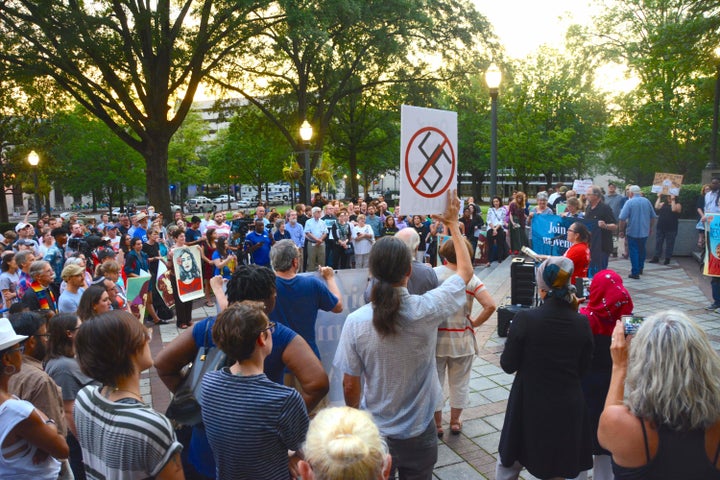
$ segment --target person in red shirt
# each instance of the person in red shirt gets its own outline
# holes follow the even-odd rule
[[[574,222],[567,230],[567,239],[571,244],[570,248],[565,252],[564,256],[572,261],[574,265],[574,271],[570,282],[575,283],[576,278],[583,278],[588,276],[588,269],[590,261],[590,253],[589,242],[590,236],[589,231],[583,223],[579,222]]]

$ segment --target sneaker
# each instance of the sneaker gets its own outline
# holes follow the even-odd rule
[[[640,276],[639,275],[635,275],[631,274],[627,277],[633,279],[640,279]]]
[[[714,303],[704,307],[704,309],[709,311],[713,311],[719,308],[720,308],[720,306]]]
[[[648,263],[654,264],[659,263],[659,258],[657,257],[653,257]]]
[[[713,312],[717,314],[720,314],[720,308],[716,309],[713,311]]]

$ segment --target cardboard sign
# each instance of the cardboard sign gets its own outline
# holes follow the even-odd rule
[[[653,184],[651,190],[654,193],[665,195],[673,195],[678,196],[683,180],[683,175],[663,173],[655,173]]]

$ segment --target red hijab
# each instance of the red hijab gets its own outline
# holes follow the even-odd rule
[[[617,273],[611,270],[602,270],[593,276],[587,305],[578,311],[588,317],[593,334],[610,336],[615,326],[616,321],[620,319],[622,315],[630,315],[633,311],[633,302],[623,284],[622,279]]]

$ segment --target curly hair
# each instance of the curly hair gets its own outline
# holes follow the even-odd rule
[[[276,290],[275,279],[275,275],[273,271],[266,267],[250,264],[252,265],[239,265],[228,282],[227,289],[228,303],[240,302],[244,300],[249,300],[264,301],[273,296]]]
[[[670,310],[653,315],[645,320],[631,342],[626,382],[627,392],[625,404],[635,416],[650,420],[658,426],[663,425],[675,431],[686,431],[706,428],[720,419],[720,358],[711,345],[704,331],[681,311]]]

